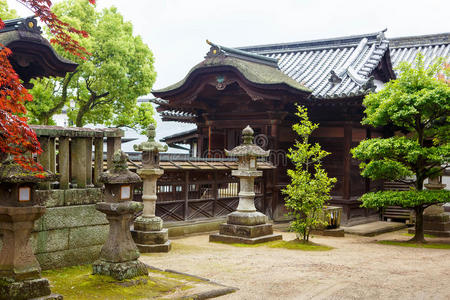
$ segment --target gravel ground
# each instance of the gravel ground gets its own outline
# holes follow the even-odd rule
[[[311,241],[333,247],[332,251],[314,252],[263,247],[237,247],[223,244],[209,243],[207,234],[172,240],[174,249],[168,254],[143,254],[140,259],[149,265],[164,269],[171,269],[207,278],[222,284],[239,288],[237,292],[219,299],[450,299],[450,249],[411,248],[376,244],[376,240],[406,240],[411,237],[403,235],[407,230],[403,230],[374,237],[363,237],[348,235],[344,238],[315,236]],[[295,239],[295,234],[282,232],[284,241]],[[439,241],[449,243],[450,237]],[[430,238],[431,242],[439,240]]]

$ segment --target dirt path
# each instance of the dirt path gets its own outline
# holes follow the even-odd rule
[[[314,242],[334,247],[334,250],[322,252],[311,252],[264,247],[246,248],[208,242],[208,235],[202,235],[173,240],[173,250],[167,254],[146,254],[141,257],[144,262],[150,265],[164,269],[171,269],[207,278],[220,283],[239,288],[238,292],[222,297],[221,299],[430,299],[450,299],[450,249],[409,248],[376,244],[375,240],[393,239],[404,240],[410,238],[401,234],[404,230],[394,233],[386,234],[370,238],[347,235],[345,238],[319,237],[312,238]],[[283,233],[284,240],[294,239],[294,233]],[[450,244],[450,238],[442,240]]]

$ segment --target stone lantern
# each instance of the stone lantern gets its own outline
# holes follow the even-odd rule
[[[423,217],[424,224],[423,225],[425,234],[430,234],[435,236],[446,237],[450,237],[450,213],[445,212],[444,208],[443,203],[430,206],[424,210]],[[446,184],[441,183],[440,176],[436,176],[438,177],[429,178],[428,183],[423,185],[429,190],[441,190],[445,188]]]
[[[127,279],[148,274],[147,266],[138,260],[140,253],[133,240],[130,233],[130,225],[133,215],[144,209],[142,203],[132,201],[133,197],[134,184],[141,182],[140,176],[128,170],[127,161],[129,156],[120,150],[113,154],[113,165],[111,169],[101,175],[99,180],[105,184],[104,202],[96,203],[96,209],[104,213],[110,224],[110,228],[108,238],[101,250],[99,258],[93,265],[93,274],[107,275],[119,280]]]
[[[9,157],[0,165],[0,232],[3,236],[3,245],[0,252],[0,299],[27,299],[31,298],[48,299],[62,299],[61,295],[51,294],[48,280],[40,276],[41,269],[31,247],[30,238],[36,220],[40,218],[45,212],[46,208],[38,204],[34,196],[35,190],[38,183],[56,180],[57,176],[48,172],[42,171],[33,172],[24,169]]]
[[[143,214],[134,221],[134,230],[132,230],[132,235],[140,251],[144,253],[155,252],[170,252],[171,244],[168,238],[168,230],[163,228],[163,222],[161,218],[155,215],[156,204],[157,196],[156,192],[157,188],[157,179],[165,173],[159,166],[159,152],[163,152],[167,151],[167,146],[163,146],[159,143],[155,141],[155,127],[151,123],[147,132],[148,140],[138,145],[134,145],[134,151],[142,151],[142,168],[137,171],[143,180],[143,194],[142,198],[144,205]]]
[[[227,224],[220,224],[219,234],[210,235],[210,241],[218,241],[232,243],[241,243],[252,244],[282,239],[281,235],[273,233],[272,225],[267,223],[267,216],[257,211],[254,202],[255,195],[254,188],[254,178],[262,176],[262,171],[257,171],[257,157],[268,157],[270,151],[265,151],[261,148],[253,143],[253,137],[254,131],[248,126],[242,131],[243,139],[243,144],[236,147],[230,151],[225,150],[226,156],[238,157],[238,169],[232,171],[232,175],[240,178],[240,182],[239,203],[236,211],[227,216]]]

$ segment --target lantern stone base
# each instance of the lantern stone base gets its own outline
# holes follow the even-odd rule
[[[136,244],[138,248],[141,253],[166,253],[170,251],[171,249],[171,241],[169,240],[162,244],[152,244],[148,245],[140,244]]]
[[[267,216],[259,212],[241,212],[237,211],[227,215],[227,224],[221,224],[219,228],[219,234],[211,234],[208,241],[213,242],[236,243],[254,244],[277,240],[281,240],[282,236],[279,234],[273,234],[273,229],[271,224],[267,224]]]
[[[441,213],[434,215],[428,215],[424,214],[423,219],[424,217],[424,233],[440,237],[450,237],[450,213]],[[408,232],[414,234],[416,229],[412,228],[408,230]]]
[[[0,300],[13,300],[32,299],[36,298],[44,300],[61,300],[64,298],[60,295],[51,293],[49,282],[46,278],[32,279],[34,280],[15,281],[14,279],[6,278],[0,278]]]
[[[252,238],[248,238],[236,236],[232,236],[220,234],[213,234],[209,236],[209,241],[212,242],[234,243],[249,244],[255,244],[273,241],[280,240],[283,238],[280,234],[272,234],[259,237]]]
[[[121,280],[135,278],[133,277],[148,275],[148,271],[147,266],[143,263],[137,260],[116,263],[99,260],[93,264],[93,274],[104,275],[112,277],[117,280]]]
[[[246,212],[236,211],[227,215],[227,224],[242,225],[252,226],[253,225],[259,225],[267,223],[268,219],[267,216],[259,212]]]
[[[141,253],[169,252],[171,248],[171,243],[168,239],[168,229],[163,229],[163,223],[161,217],[138,217],[134,223],[134,229],[130,232],[138,248]]]

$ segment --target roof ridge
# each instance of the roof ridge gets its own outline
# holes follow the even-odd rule
[[[450,32],[446,32],[444,33],[430,34],[415,36],[407,36],[391,38],[387,38],[390,42],[390,48],[400,48],[407,47],[424,46],[439,45],[446,44],[450,44]]]
[[[222,53],[228,56],[233,56],[242,59],[247,60],[252,62],[261,63],[278,69],[278,60],[273,58],[245,51],[238,49],[227,47],[219,45],[213,43],[208,40],[205,41],[211,46],[210,50],[207,54],[206,58],[212,57],[221,53]]]
[[[386,30],[385,28],[384,30],[377,32],[365,34],[355,35],[340,37],[336,37],[324,39],[319,39],[302,41],[283,43],[279,43],[256,45],[252,46],[236,47],[236,49],[243,51],[256,51],[260,52],[272,50],[273,53],[273,48],[278,48],[284,52],[288,49],[294,50],[300,48],[310,49],[311,48],[315,48],[319,49],[324,48],[330,49],[333,44],[337,47],[341,47],[345,45],[351,46],[358,45],[362,38],[367,38],[371,42],[376,41],[380,33],[384,33]]]

